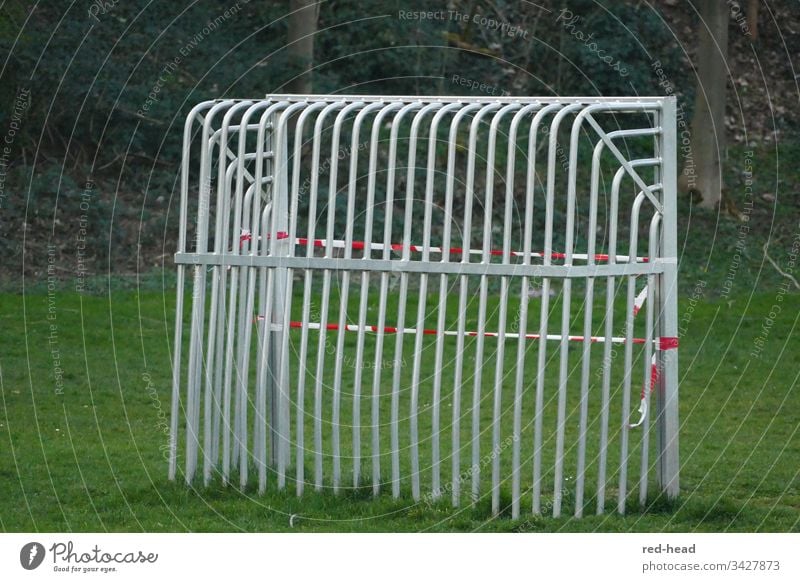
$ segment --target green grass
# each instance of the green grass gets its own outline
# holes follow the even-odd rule
[[[246,491],[222,487],[216,478],[209,488],[168,482],[162,451],[166,441],[163,420],[170,401],[170,353],[174,293],[119,291],[89,297],[58,288],[49,298],[46,290],[25,295],[0,294],[0,375],[3,411],[0,415],[0,527],[7,531],[604,531],[800,531],[800,495],[800,395],[796,387],[800,356],[792,347],[800,304],[799,295],[784,295],[760,359],[749,355],[776,298],[774,290],[690,305],[688,293],[679,310],[686,326],[680,349],[681,383],[681,499],[670,503],[651,493],[648,507],[641,511],[635,501],[638,462],[631,463],[629,513],[624,518],[614,514],[611,507],[616,491],[610,488],[606,516],[592,516],[595,464],[589,463],[586,500],[588,517],[578,520],[530,516],[530,427],[523,433],[523,519],[514,522],[503,515],[493,520],[488,499],[489,470],[483,474],[481,499],[472,506],[464,496],[460,510],[446,502],[413,504],[406,479],[402,497],[395,501],[385,485],[376,500],[369,489],[370,461],[362,465],[367,487],[317,494],[308,487],[303,498],[296,498],[292,481],[287,492],[276,492],[271,476],[266,495],[258,496],[252,484]],[[442,417],[443,481],[449,480],[451,372],[446,369]],[[481,413],[484,428],[492,412],[490,387],[495,359],[486,369]],[[554,402],[548,398],[545,469],[551,471]],[[504,384],[503,438],[510,433],[510,396],[514,383],[509,377]],[[613,427],[619,424],[618,393],[612,407],[612,453],[609,467],[612,474],[617,462]],[[462,467],[466,469],[469,457],[469,415],[462,422]],[[407,363],[401,376],[404,387],[409,383],[413,339],[404,342]],[[420,435],[429,437],[431,413],[425,408],[420,415]],[[423,492],[429,479],[427,440],[422,448]],[[54,376],[54,356],[63,371],[63,393],[58,394]],[[569,400],[568,437],[575,433],[574,400]],[[342,403],[342,423],[349,423],[351,402],[346,393]],[[528,357],[525,385],[531,385],[535,349]],[[467,375],[462,414],[471,401],[471,378]],[[507,346],[506,370],[511,370],[517,342]],[[564,475],[574,477],[574,452],[570,450]],[[572,512],[572,480],[565,492],[565,511]],[[350,452],[350,428],[342,428],[344,454]],[[425,350],[423,379],[428,377],[432,349]],[[373,369],[365,369],[364,392],[370,392]],[[352,485],[348,460],[343,465],[344,485]],[[306,454],[306,477],[313,475],[313,456]],[[487,433],[481,442],[483,455],[492,449]],[[546,472],[545,494],[552,494],[552,475]],[[368,429],[361,434],[365,456],[370,442]],[[362,404],[362,423],[368,421],[369,399]],[[388,414],[388,395],[380,403],[382,419]],[[511,498],[507,481],[501,490],[504,504]],[[409,305],[407,322],[416,319],[416,305]],[[407,425],[401,423],[401,444],[407,444]],[[423,388],[419,401],[424,408],[431,402]],[[382,479],[387,480],[388,459],[382,460]],[[569,386],[573,395],[580,375],[576,373]],[[489,311],[496,314],[497,297],[491,297]],[[589,459],[594,458],[596,443],[590,438]],[[444,361],[450,361],[453,349],[449,341]],[[401,399],[401,412],[408,408],[405,392]],[[403,456],[403,475],[408,475],[408,459]],[[306,443],[311,443],[312,428],[306,427]],[[332,358],[326,365],[326,377],[332,373]],[[345,368],[345,385],[354,370]],[[530,422],[530,407],[525,410],[524,423]],[[331,473],[326,459],[326,485]],[[506,468],[508,454],[500,456]],[[355,340],[348,333],[346,346]]]

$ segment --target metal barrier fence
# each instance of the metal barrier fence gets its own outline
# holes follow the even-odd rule
[[[669,498],[678,494],[677,261],[675,103],[672,98],[523,98],[308,96],[275,95],[263,100],[219,100],[195,106],[185,124],[177,260],[177,293],[169,477],[176,479],[180,452],[189,485],[201,470],[203,483],[236,479],[243,489],[255,471],[259,491],[292,487],[301,495],[308,481],[316,490],[366,487],[433,503],[448,496],[454,506],[489,495],[493,512],[561,514],[566,505],[579,517],[588,507],[601,514],[613,495],[619,512],[625,512],[631,461],[638,456],[637,485],[640,504],[646,503],[651,476]],[[184,307],[187,268],[192,279],[191,305]],[[184,354],[184,320],[189,316],[189,346]],[[179,431],[185,431],[185,447],[178,451]],[[586,492],[589,480],[597,482],[593,497]]]

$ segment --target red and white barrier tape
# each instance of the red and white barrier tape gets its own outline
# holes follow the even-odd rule
[[[629,429],[637,428],[643,424],[647,415],[648,409],[646,395],[646,385],[643,384],[640,397],[640,405],[638,411],[640,416],[638,422],[628,425]],[[658,368],[656,354],[654,353],[651,359],[650,392],[652,393],[658,380]]]
[[[645,286],[636,298],[635,298],[633,310],[633,315],[636,316],[641,309],[647,297],[648,288],[646,284]]]
[[[349,246],[353,250],[365,250],[368,246],[371,251],[382,251],[387,247],[382,243],[367,243],[363,241],[352,241]],[[318,248],[325,248],[329,247],[327,239],[311,239],[311,246]],[[247,230],[243,230],[240,239],[240,247],[247,241],[252,241],[252,234]],[[332,240],[330,246],[332,248],[348,248],[347,242],[343,240]],[[406,248],[405,244],[393,243],[388,246],[392,251],[403,252]],[[308,247],[310,238],[297,237],[294,245]],[[408,245],[409,252],[418,253],[423,253],[425,248],[421,245]],[[459,247],[451,247],[449,251],[450,255],[460,255],[464,254],[464,249]],[[433,254],[443,254],[443,247],[430,246],[427,251]],[[609,254],[594,254],[594,260],[603,262],[609,260]],[[551,252],[551,258],[557,260],[565,259],[567,254],[560,252]],[[509,257],[525,257],[524,251],[509,251]],[[490,256],[505,256],[502,250],[494,249],[489,251]],[[577,253],[571,256],[577,260],[587,260],[589,255]],[[483,255],[483,249],[469,249],[468,253],[472,255]],[[528,256],[536,258],[544,258],[544,252],[530,252]],[[277,240],[289,238],[287,232],[281,231],[277,233]],[[648,262],[648,257],[637,257],[637,262]],[[617,260],[627,260],[628,256],[620,255]]]
[[[646,418],[648,411],[646,395],[647,386],[643,384],[640,396],[640,405],[638,411],[640,416],[638,421],[632,424],[628,424],[628,428],[631,429],[641,426]],[[678,348],[678,338],[666,337],[659,337],[655,347],[660,351]],[[651,366],[650,383],[649,392],[653,392],[658,381],[659,373],[657,362],[657,355],[655,352],[651,359]],[[643,306],[647,298],[648,286],[646,285],[636,297],[634,302],[633,315],[636,316]]]
[[[377,333],[380,328],[375,325],[360,326],[356,324],[345,324],[342,330],[348,332],[357,332],[361,331]],[[321,323],[317,322],[290,321],[289,325],[290,329],[300,329],[304,327],[310,330],[319,330],[323,327]],[[656,338],[654,346],[656,350],[671,349],[678,346],[675,338]],[[590,336],[590,343],[604,343],[608,340],[612,343],[623,344],[628,340],[624,337]],[[424,335],[458,336],[458,330],[440,330],[425,328],[420,331]],[[417,328],[400,328],[389,326],[384,326],[383,333],[388,334],[402,333],[407,334],[418,334]],[[327,331],[340,331],[340,326],[336,323],[328,323],[324,326]],[[573,342],[584,342],[584,336],[576,335],[568,335],[567,340]],[[559,334],[548,334],[545,338],[549,341],[561,340],[563,336]],[[506,332],[503,336],[508,339],[519,339],[520,333]],[[539,334],[525,334],[524,339],[539,340],[543,337]],[[486,337],[500,337],[500,332],[485,331],[482,335]],[[469,337],[476,337],[482,334],[477,331],[465,331],[464,336]],[[645,344],[647,340],[643,338],[632,338],[631,343],[636,344]],[[283,326],[279,324],[272,324],[271,331],[282,331]],[[264,316],[258,315],[254,321],[264,321]]]

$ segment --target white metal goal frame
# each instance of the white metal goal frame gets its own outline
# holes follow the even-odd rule
[[[308,480],[317,490],[370,484],[376,496],[384,486],[396,497],[407,484],[414,499],[438,500],[448,493],[454,506],[462,503],[462,483],[469,482],[469,499],[477,500],[488,472],[493,514],[509,505],[514,519],[520,515],[522,496],[530,496],[530,511],[560,516],[565,496],[573,496],[575,517],[586,511],[587,464],[596,476],[595,512],[605,512],[607,491],[616,487],[617,510],[624,513],[629,486],[630,434],[639,434],[638,501],[646,503],[651,472],[660,492],[673,499],[679,492],[678,423],[676,164],[675,102],[673,98],[505,98],[275,95],[262,100],[217,100],[199,104],[189,113],[184,131],[177,266],[169,477],[177,479],[181,454],[185,481],[191,485],[200,469],[206,486],[215,478],[246,487],[254,470],[260,492],[292,485],[302,495]],[[561,327],[554,331],[550,314],[554,282],[560,282]],[[572,299],[575,280],[582,286],[582,322],[576,335]],[[624,298],[624,332],[614,336],[616,297]],[[619,253],[621,216],[630,219],[627,254]],[[627,156],[624,144],[633,139],[645,144],[650,153]],[[592,306],[605,292],[602,322],[597,322]],[[634,337],[634,316],[642,312],[644,336]],[[614,163],[610,188],[605,184],[603,160]],[[610,434],[619,463],[609,471]],[[618,426],[610,426],[614,398],[621,414]],[[647,232],[647,253],[640,252],[638,231]],[[543,457],[552,436],[554,466]],[[191,305],[185,297],[186,276],[192,279]],[[623,181],[632,183],[636,196],[624,196]],[[465,473],[461,450],[469,450],[471,462]],[[342,414],[343,396],[353,407],[350,415]],[[431,432],[420,437],[420,414]],[[500,287],[491,311],[489,289]],[[548,367],[549,357],[557,358],[557,374]],[[346,455],[342,450],[342,426],[347,430]],[[576,437],[568,442],[573,421],[578,421]],[[580,149],[588,135],[594,147]],[[344,484],[343,466],[353,474]]]

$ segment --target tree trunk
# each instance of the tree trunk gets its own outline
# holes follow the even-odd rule
[[[752,42],[758,42],[758,22],[759,0],[749,0],[747,10],[747,22],[751,37]]]
[[[697,82],[694,115],[692,123],[692,156],[688,159],[684,172],[691,189],[702,196],[701,207],[714,208],[719,204],[723,187],[722,174],[722,163],[725,151],[725,115],[727,72],[727,54],[729,11],[727,3],[716,0],[696,0],[701,18],[698,31],[697,72]]]
[[[287,85],[287,89],[290,93],[301,94],[312,94],[312,74],[314,46],[314,37],[317,31],[317,24],[319,12],[319,6],[315,0],[290,0],[290,9],[291,13],[288,20],[288,31],[287,48],[290,64],[296,75]]]

